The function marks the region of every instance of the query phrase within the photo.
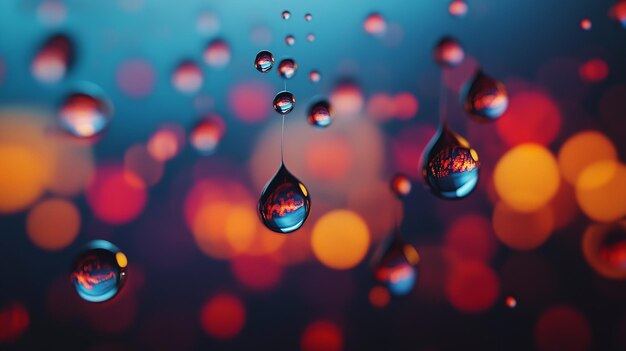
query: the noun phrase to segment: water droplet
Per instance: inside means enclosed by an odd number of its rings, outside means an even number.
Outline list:
[[[312,16],[310,13],[306,13],[304,17],[307,22],[311,21],[313,17]]]
[[[81,88],[67,96],[61,104],[57,115],[58,123],[62,130],[75,137],[82,138],[92,138],[97,136],[105,130],[111,120],[113,112],[112,104],[105,97],[99,88],[90,84],[84,84]]]
[[[258,202],[258,210],[263,224],[269,229],[275,232],[282,233],[290,233],[300,228],[306,220],[310,211],[310,198],[307,187],[288,171],[284,164],[281,164],[280,168],[274,176],[265,187]]]
[[[467,3],[463,0],[454,0],[450,3],[449,8],[449,13],[453,16],[459,18],[463,17],[467,14],[468,8]]]
[[[255,61],[255,68],[260,72],[265,73],[269,71],[273,66],[274,62],[274,58],[272,53],[268,51],[264,50],[259,52],[256,56]]]
[[[321,80],[321,76],[320,72],[316,70],[312,70],[309,74],[309,77],[310,81],[316,83],[320,81]]]
[[[313,33],[309,33],[306,37],[307,41],[312,42],[315,40],[315,35]]]
[[[297,64],[293,59],[287,58],[288,59],[283,59],[279,64],[278,68],[278,72],[281,77],[285,79],[291,79],[295,74],[297,70]]]
[[[324,100],[320,100],[312,104],[309,110],[308,119],[309,124],[318,127],[326,127],[330,125],[333,119],[332,115],[333,113],[332,109],[328,101]]]
[[[393,295],[399,296],[408,294],[413,288],[417,279],[418,271],[417,266],[419,262],[419,255],[417,251],[414,247],[403,240],[399,232],[395,232],[386,239],[375,257],[373,261],[374,276],[377,281],[385,285]]]
[[[609,279],[622,280],[626,279],[626,220],[619,220],[621,221],[610,223],[595,223],[590,225],[584,233],[582,242],[583,254],[587,262],[595,272],[604,277]]]
[[[282,12],[281,17],[285,20],[286,20],[290,19],[291,15],[292,14],[288,11],[286,10]]]
[[[117,294],[123,286],[126,279],[126,275],[127,258],[117,247],[108,241],[100,240],[96,240],[89,243],[81,254],[74,261],[71,278],[78,295],[83,299],[90,302],[101,302],[109,300]]]
[[[378,13],[372,13],[367,16],[363,24],[365,32],[371,35],[380,36],[384,34],[387,28],[386,22],[382,15]]]
[[[210,66],[216,68],[222,68],[226,66],[229,62],[231,57],[230,48],[227,42],[221,39],[216,39],[209,43],[206,48],[203,55],[204,61]]]
[[[403,198],[409,195],[411,191],[412,184],[410,180],[406,175],[402,174],[396,174],[392,179],[390,185],[391,185],[391,189],[396,196],[400,198]]]
[[[433,193],[440,197],[448,199],[456,199],[468,196],[474,189],[478,181],[480,164],[478,160],[478,155],[476,151],[470,147],[469,143],[462,137],[451,130],[445,124],[440,127],[437,133],[430,142],[422,157],[422,172],[425,182]]]
[[[176,69],[172,77],[172,83],[175,88],[179,91],[185,93],[193,93],[198,91],[202,87],[203,81],[203,74],[201,69],[195,62],[188,60],[184,60]]]
[[[204,117],[196,123],[191,132],[189,137],[191,145],[202,155],[209,155],[215,153],[216,150],[225,132],[225,123],[219,115],[211,114]]]
[[[508,96],[504,84],[490,77],[479,70],[474,77],[469,85],[466,92],[464,105],[466,112],[479,121],[488,122],[498,119],[506,110],[508,106]]]
[[[285,43],[289,46],[293,46],[295,43],[295,37],[292,35],[287,35],[285,38]]]
[[[295,105],[295,99],[294,95],[290,92],[286,91],[280,91],[275,97],[273,101],[273,107],[275,111],[282,115],[285,115],[291,112]]]
[[[451,37],[443,37],[437,44],[434,49],[434,59],[436,63],[443,67],[455,67],[459,65],[463,62],[464,56],[464,51],[462,47],[457,40]]]
[[[36,79],[43,83],[55,83],[63,79],[72,67],[75,59],[75,51],[73,41],[67,36],[63,34],[55,34],[48,38],[43,44],[33,59],[31,66],[31,72]]]
[[[516,307],[517,306],[517,302],[516,298],[512,296],[507,296],[505,300],[505,304],[507,307],[512,309]]]

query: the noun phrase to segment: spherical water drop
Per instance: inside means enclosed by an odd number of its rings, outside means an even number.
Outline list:
[[[68,95],[62,102],[57,115],[59,125],[62,130],[75,137],[82,138],[91,138],[95,137],[104,131],[112,118],[113,110],[112,104],[105,98],[103,93],[95,86],[89,85],[85,85],[80,89]]]
[[[478,155],[476,151],[470,147],[469,143],[462,137],[451,130],[444,123],[430,142],[422,157],[422,175],[427,185],[434,194],[442,198],[449,199],[458,199],[468,196],[474,189],[478,181],[480,164],[478,160]]]
[[[295,105],[295,98],[293,94],[287,91],[280,91],[275,97],[273,103],[273,107],[275,111],[282,115],[285,115],[291,112]]]
[[[470,84],[466,92],[464,105],[465,111],[478,121],[488,122],[498,119],[506,110],[508,106],[508,96],[504,84],[493,79],[479,70],[474,77]]]
[[[404,198],[410,194],[412,188],[412,184],[410,180],[406,175],[402,174],[396,174],[392,179],[390,184],[392,192],[399,198]]]
[[[287,58],[289,59],[283,59],[279,64],[278,68],[278,72],[281,77],[285,79],[291,79],[295,74],[297,70],[297,64],[293,59]]]
[[[320,100],[311,105],[308,116],[308,122],[312,125],[318,127],[326,127],[330,125],[333,119],[332,115],[333,111],[328,101],[324,100]]]
[[[312,70],[309,74],[309,77],[310,81],[316,83],[320,81],[321,80],[321,76],[320,72],[316,70]]]
[[[215,152],[225,132],[225,123],[219,115],[212,114],[204,117],[196,123],[191,132],[189,138],[191,144],[201,155],[211,155]]]
[[[312,42],[315,40],[315,35],[312,33],[308,33],[306,37],[307,41]]]
[[[382,36],[385,32],[387,28],[386,22],[382,15],[378,13],[373,13],[368,15],[365,20],[363,25],[365,32],[371,35],[378,36]]]
[[[385,285],[393,295],[400,296],[408,294],[413,288],[416,282],[418,273],[417,266],[419,262],[419,255],[415,247],[405,242],[402,238],[399,232],[395,232],[384,242],[373,261],[374,276],[377,281]]]
[[[179,91],[185,93],[193,93],[198,91],[202,87],[203,81],[203,74],[201,68],[194,62],[189,60],[185,60],[177,67],[173,74],[172,79],[172,83],[175,88]]]
[[[289,172],[283,163],[274,176],[265,187],[258,202],[258,211],[263,224],[269,229],[278,233],[290,233],[300,228],[307,219],[310,212],[310,206],[311,202],[308,190],[305,185]]]
[[[456,67],[462,63],[465,55],[462,47],[457,40],[451,37],[443,37],[437,44],[434,49],[434,59],[436,63],[443,67]]]
[[[259,52],[256,56],[255,61],[255,67],[259,72],[264,73],[268,72],[273,66],[274,62],[274,58],[272,53],[268,51],[264,50]]]
[[[293,46],[295,43],[295,37],[292,35],[287,35],[285,38],[285,43],[289,46]]]
[[[100,240],[96,240],[89,243],[81,254],[75,260],[73,266],[71,276],[74,287],[81,298],[90,302],[101,302],[106,301],[114,297],[120,290],[123,286],[126,280],[126,276],[127,258],[117,247],[108,241]]]
[[[307,22],[311,21],[313,17],[312,16],[310,13],[306,13],[304,17]]]
[[[468,8],[468,6],[465,0],[454,0],[450,3],[449,8],[449,13],[453,16],[459,18],[463,17],[467,14]]]
[[[43,83],[55,83],[63,79],[72,67],[75,60],[75,51],[73,41],[67,36],[63,34],[55,34],[46,40],[36,54],[31,64],[31,72],[36,79]]]
[[[286,20],[290,19],[291,15],[292,14],[288,11],[286,10],[281,13],[281,17],[285,20]]]
[[[206,48],[203,54],[204,61],[210,66],[216,68],[222,68],[226,66],[230,61],[231,56],[230,49],[228,43],[220,39],[216,39],[209,43]]]

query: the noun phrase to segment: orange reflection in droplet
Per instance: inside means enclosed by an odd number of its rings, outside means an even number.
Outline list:
[[[311,241],[313,251],[318,260],[327,267],[340,270],[352,268],[360,263],[364,258],[369,248],[370,238],[369,230],[364,220],[357,213],[347,210],[334,210],[323,215],[314,225]]]
[[[597,221],[608,222],[619,219],[626,216],[626,166],[620,163],[613,161],[601,161],[592,164],[584,169],[581,173],[576,183],[576,199],[583,212],[589,217]]]
[[[65,248],[74,241],[78,234],[80,226],[80,215],[78,210],[74,204],[66,200],[60,199],[49,199],[40,202],[32,208],[27,217],[26,224],[26,229],[30,240],[38,247],[45,250],[59,250]]]
[[[503,202],[499,202],[496,206],[493,213],[493,225],[496,235],[501,242],[514,249],[521,250],[528,250],[533,249],[543,244],[551,234],[554,227],[554,220],[551,207],[547,206],[533,212],[518,212]]]

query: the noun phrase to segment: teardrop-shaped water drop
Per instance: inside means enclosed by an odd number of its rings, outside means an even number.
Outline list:
[[[73,42],[69,37],[64,34],[55,34],[47,39],[36,54],[31,64],[31,72],[36,79],[43,83],[55,83],[63,79],[72,67],[75,60],[75,51]]]
[[[255,67],[259,72],[264,73],[268,72],[273,67],[274,61],[274,57],[272,53],[268,51],[264,50],[259,52],[256,56],[255,61]]]
[[[508,96],[504,84],[495,80],[486,74],[480,69],[470,83],[465,94],[465,98],[464,107],[467,113],[478,121],[487,122],[493,121],[499,118],[506,110],[508,106]]]
[[[419,254],[415,248],[403,240],[399,232],[395,232],[384,242],[373,261],[373,266],[374,276],[377,281],[385,285],[393,295],[399,296],[408,294],[413,288],[416,282],[418,275]]]
[[[465,58],[464,50],[459,42],[455,39],[451,37],[447,36],[439,41],[435,47],[433,54],[435,62],[439,65],[443,67],[450,67],[450,68],[459,66],[463,62],[464,56]]]
[[[290,173],[283,163],[277,172],[264,188],[258,203],[258,211],[263,224],[269,229],[278,233],[290,233],[300,228],[307,219],[310,212],[310,206],[311,202],[308,190],[303,183]]]
[[[294,95],[290,92],[286,91],[280,91],[275,97],[273,101],[273,107],[275,111],[282,115],[286,115],[292,111],[295,105],[295,99]]]
[[[422,157],[422,175],[427,185],[434,194],[440,197],[448,199],[458,199],[468,196],[474,189],[478,183],[480,165],[477,152],[471,148],[468,142],[461,136],[450,130],[447,124],[443,124],[430,142]]]
[[[298,66],[296,62],[292,59],[291,58],[287,58],[282,60],[281,60],[278,66],[278,72],[280,76],[284,79],[291,79],[295,74],[297,70]]]

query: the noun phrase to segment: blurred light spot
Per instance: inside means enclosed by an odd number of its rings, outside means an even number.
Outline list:
[[[78,210],[74,204],[66,200],[60,199],[48,199],[40,202],[32,208],[28,214],[26,221],[26,230],[30,240],[34,244],[38,247],[45,250],[60,250],[70,245],[77,237],[80,227],[80,215]]]
[[[203,58],[206,64],[214,68],[218,68],[219,69],[224,67],[230,62],[231,56],[230,48],[227,42],[221,39],[216,39],[209,43],[205,50],[203,54]]]
[[[231,270],[236,278],[242,285],[251,290],[264,292],[269,291],[277,287],[282,277],[283,267],[269,256],[259,256],[241,255],[231,259]],[[268,235],[278,235],[276,234],[265,234]]]
[[[145,185],[152,186],[158,183],[162,176],[164,171],[164,164],[160,161],[157,160],[152,157],[144,145],[140,144],[135,144],[127,150],[124,156],[124,169],[128,172],[140,178]]]
[[[573,308],[568,306],[563,305],[549,308],[541,314],[534,327],[534,341],[539,351],[558,351],[562,350],[575,351],[580,351],[589,350],[591,345],[591,332],[589,324],[585,318],[580,312]]]
[[[200,119],[193,128],[189,136],[189,140],[192,146],[202,155],[211,155],[215,152],[226,130],[226,125],[221,117],[216,114],[208,114]]]
[[[495,122],[499,134],[508,145],[513,146],[523,143],[532,142],[547,145],[551,143],[557,136],[561,127],[562,119],[561,113],[557,105],[547,94],[537,91],[523,91],[512,95],[507,109],[500,119]]]
[[[270,44],[272,40],[272,33],[270,28],[266,26],[262,25],[256,25],[251,31],[250,35],[250,39],[253,44],[260,46],[265,46]]]
[[[467,14],[468,8],[467,3],[463,0],[453,0],[449,5],[449,12],[452,16],[457,17],[463,17]]]
[[[308,325],[304,331],[301,338],[301,351],[339,351],[343,350],[344,344],[343,337],[341,329],[333,322],[325,320],[318,320]]]
[[[582,243],[582,250],[585,258],[588,263],[596,272],[609,279],[617,279],[621,280],[626,279],[626,221],[616,222],[618,223],[606,224],[591,224],[584,233]]]
[[[470,260],[477,260],[487,262],[492,258],[496,250],[496,244],[493,239],[493,233],[490,221],[486,218],[478,214],[467,214],[455,219],[446,232],[444,240],[446,249],[455,254],[461,259]]]
[[[418,110],[418,101],[412,93],[408,92],[404,92],[396,95],[393,99],[394,115],[400,119],[405,120],[409,119],[413,117],[417,114]]]
[[[154,90],[156,83],[156,77],[155,70],[151,63],[143,59],[130,59],[123,62],[118,66],[116,74],[116,79],[118,86],[123,93],[133,98],[142,98],[148,96]]]
[[[389,292],[385,287],[381,286],[374,286],[370,291],[368,296],[370,301],[371,305],[377,308],[384,308],[389,304],[390,300],[390,296]]]
[[[206,36],[210,36],[214,35],[219,31],[220,27],[220,20],[217,14],[210,12],[201,12],[198,16],[196,22],[196,29],[198,33]]]
[[[47,39],[36,54],[31,64],[31,72],[36,79],[43,83],[55,83],[63,79],[71,68],[74,61],[74,44],[70,38],[63,34],[55,34]]]
[[[490,267],[483,263],[476,261],[462,261],[454,264],[446,285],[446,294],[450,302],[455,309],[465,313],[479,313],[484,312],[491,308],[497,300],[499,292],[499,281],[497,275]]]
[[[554,221],[551,208],[547,206],[531,212],[518,212],[510,207],[505,203],[501,201],[496,205],[493,215],[493,225],[496,235],[501,242],[514,249],[521,250],[528,250],[533,249],[543,244],[548,238],[554,228]]]
[[[622,27],[626,28],[626,1],[619,0],[609,10],[609,16],[613,19],[619,21],[622,26]]]
[[[29,149],[21,146],[8,144],[9,145],[0,145],[0,175],[0,213],[11,213],[23,210],[35,201],[44,191],[44,187],[48,176],[45,162],[41,159],[46,155],[37,154],[35,150]]]
[[[574,221],[574,220],[580,212],[576,200],[574,187],[565,181],[561,181],[559,188],[556,194],[549,203],[552,212],[554,223],[554,230],[564,228]]]
[[[351,144],[343,138],[338,135],[327,135],[325,134],[311,140],[306,150],[306,160],[308,175],[315,177],[321,180],[329,180],[333,181],[344,179],[349,173],[353,165],[354,151]]]
[[[589,31],[592,27],[592,21],[587,18],[585,18],[581,20],[580,25],[581,29],[586,30],[584,31]]]
[[[626,216],[626,166],[621,163],[614,161],[607,160],[594,163],[584,169],[578,178],[576,185],[576,199],[583,212],[589,217],[597,221],[607,222],[619,219]]]
[[[387,93],[382,92],[375,94],[368,99],[367,106],[367,113],[371,116],[376,120],[383,121],[387,120],[393,117],[394,107],[394,102],[392,98]]]
[[[335,110],[337,116],[349,116],[357,114],[362,110],[364,103],[364,99],[360,88],[355,84],[351,82],[342,82],[331,92],[330,99],[331,104]]]
[[[149,153],[155,160],[163,162],[170,160],[179,154],[183,147],[185,142],[185,133],[181,126],[177,124],[167,124],[162,127],[149,138],[147,145],[147,149]]]
[[[97,170],[87,189],[87,201],[95,216],[102,221],[112,224],[123,224],[131,221],[137,217],[143,210],[147,201],[147,195],[145,185],[140,178],[131,173],[126,172],[121,166],[101,166]]]
[[[233,86],[230,90],[228,96],[228,103],[231,110],[237,118],[245,122],[259,122],[265,120],[271,110],[271,102],[273,99],[272,88],[267,83],[258,81],[244,81]]]
[[[517,307],[517,299],[516,299],[512,296],[507,296],[505,300],[505,305],[509,308],[513,309],[513,308]]]
[[[244,327],[246,319],[246,311],[243,302],[237,297],[231,294],[221,293],[210,298],[203,307],[200,313],[200,321],[202,329],[209,335],[217,339],[231,339],[238,335]]]
[[[363,23],[363,27],[366,33],[372,35],[376,36],[380,36],[384,34],[387,28],[386,22],[384,18],[381,14],[377,13],[370,13],[365,19]]]
[[[28,328],[30,323],[30,319],[28,311],[24,305],[18,302],[14,302],[4,306],[0,310],[0,343],[16,342]]]
[[[349,269],[359,264],[365,256],[369,248],[370,239],[368,227],[362,218],[357,214],[348,210],[335,210],[325,214],[315,223],[311,239],[312,248],[315,255],[321,263],[330,268],[341,270],[342,269]]]
[[[595,58],[587,61],[579,67],[579,74],[582,79],[588,82],[598,82],[602,81],[606,79],[609,73],[609,68],[605,61],[599,58]]]
[[[560,148],[558,155],[558,163],[563,176],[570,184],[575,185],[582,171],[590,165],[596,162],[606,160],[617,160],[617,151],[615,145],[607,136],[600,132],[592,130],[586,130],[577,133],[569,137]]]
[[[67,9],[64,3],[60,1],[56,0],[43,0],[37,8],[37,15],[40,21],[44,24],[49,26],[53,26],[58,25],[65,21],[67,14]]]
[[[186,60],[181,63],[175,70],[172,76],[172,85],[179,91],[185,93],[193,93],[198,91],[202,87],[203,83],[203,73],[201,69],[197,64],[190,60]]]
[[[397,174],[391,179],[390,186],[393,193],[400,198],[403,198],[407,196],[411,193],[412,186],[411,182],[408,177],[402,174]]]

